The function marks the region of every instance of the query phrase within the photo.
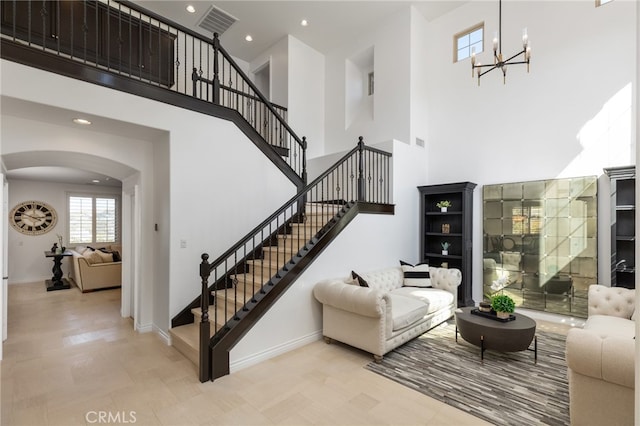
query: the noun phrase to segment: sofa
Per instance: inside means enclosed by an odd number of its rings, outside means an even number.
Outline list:
[[[371,353],[377,362],[381,362],[386,353],[452,317],[457,305],[457,289],[462,279],[460,270],[406,264],[363,274],[352,273],[350,277],[325,280],[315,284],[313,291],[314,297],[322,304],[323,322],[323,335],[327,343],[335,340]]]
[[[82,246],[77,246],[69,250],[72,254],[72,258],[73,266],[71,272],[71,278],[82,292],[87,292],[100,289],[121,287],[121,275],[122,265],[119,245],[109,245],[109,246],[98,248],[94,248]]]
[[[618,287],[608,287],[601,285],[591,285],[588,290],[588,316],[583,328],[569,329],[566,342],[566,359],[568,371],[571,425],[634,425],[635,335],[635,290]]]

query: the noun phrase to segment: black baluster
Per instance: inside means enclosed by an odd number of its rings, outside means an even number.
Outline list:
[[[191,75],[192,81],[192,86],[193,84],[192,91],[192,96],[197,98],[198,97],[197,92],[198,76],[197,69],[194,67],[192,71],[192,77]]]
[[[360,135],[358,145],[358,172],[357,195],[357,201],[364,201],[365,187],[365,183],[363,167],[363,154],[364,146],[363,137]]]

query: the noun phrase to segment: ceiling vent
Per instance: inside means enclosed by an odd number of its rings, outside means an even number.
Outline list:
[[[238,20],[231,15],[215,6],[211,6],[207,13],[203,17],[198,24],[199,27],[209,32],[221,35],[234,23]]]

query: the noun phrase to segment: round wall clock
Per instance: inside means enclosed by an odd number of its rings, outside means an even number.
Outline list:
[[[11,211],[9,220],[11,224],[17,231],[26,235],[39,235],[47,232],[54,228],[57,222],[57,215],[55,209],[46,203],[38,201],[27,201],[17,204]]]

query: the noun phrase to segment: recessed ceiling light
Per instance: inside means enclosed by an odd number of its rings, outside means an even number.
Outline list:
[[[246,41],[249,42],[253,41],[253,39],[251,35],[246,35],[245,38]]]
[[[88,125],[92,124],[91,121],[85,119],[79,118],[74,118],[73,121],[74,123],[84,125]]]
[[[186,8],[186,10],[190,13],[195,13],[196,10],[194,6],[192,5],[188,5]]]
[[[303,19],[300,24],[302,26],[308,26],[308,21],[305,19]]]
[[[95,183],[100,183],[100,180],[97,179],[93,179],[92,182]]]

